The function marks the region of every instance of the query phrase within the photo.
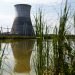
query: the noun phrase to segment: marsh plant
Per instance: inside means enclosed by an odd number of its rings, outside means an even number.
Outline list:
[[[0,68],[1,70],[2,61],[4,54],[4,50],[5,52],[6,44],[2,50],[1,45],[1,41],[0,43]]]
[[[43,15],[42,10],[39,10],[38,14],[36,14],[35,19],[36,35],[37,37],[37,47],[36,52],[37,50],[35,57],[36,55],[36,57],[35,61],[36,59],[35,66],[36,75],[42,75],[48,72],[46,71],[49,70],[49,53],[48,40],[46,39],[45,41],[44,37],[44,33],[48,34],[46,33],[48,33],[48,29],[46,24],[45,24]]]
[[[72,40],[69,39],[65,36],[69,34],[66,33],[66,23],[67,23],[69,18],[68,16],[69,12],[69,8],[68,5],[67,0],[66,0],[64,10],[63,10],[61,15],[60,18],[59,23],[59,27],[56,27],[55,25],[54,31],[54,35],[56,36],[53,36],[51,44],[52,42],[53,46],[52,44],[53,50],[51,47],[50,42],[48,38],[45,39],[44,36],[44,30],[45,32],[46,30],[45,35],[48,35],[48,30],[49,30],[47,26],[43,20],[44,15],[43,17],[42,12],[43,11],[39,11],[38,16],[36,13],[35,19],[36,35],[38,37],[37,40],[37,48],[36,52],[37,51],[36,55],[35,70],[37,75],[75,75],[75,59],[74,61],[75,57],[75,50],[72,46]],[[53,54],[52,58],[51,55],[51,54]],[[75,18],[74,16],[74,20],[75,22]],[[52,60],[52,64],[51,62]]]
[[[65,31],[66,27],[65,29],[66,25],[66,23],[67,23],[69,18],[68,17],[69,9],[67,4],[67,0],[66,1],[63,13],[62,14],[60,17],[59,26],[59,28],[55,27],[55,31],[54,29],[55,32],[53,32],[57,35],[53,38],[53,44],[54,58],[54,68],[55,70],[54,75],[74,75],[75,73],[73,72],[75,69],[73,67],[75,64],[71,64],[72,62],[73,59],[74,61],[74,56],[73,58],[74,54],[71,53],[73,52],[72,43],[71,42],[73,41],[67,38],[66,37],[67,34],[65,33],[66,29]]]
[[[5,46],[3,50],[2,51],[1,44],[1,40],[0,42],[0,74],[2,74],[1,69],[2,71],[2,62],[4,54],[5,48]]]

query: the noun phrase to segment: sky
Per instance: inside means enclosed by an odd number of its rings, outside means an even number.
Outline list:
[[[58,17],[59,15],[62,7],[64,6],[65,0],[0,0],[0,26],[4,27],[8,27],[11,28],[13,24],[13,22],[16,16],[16,12],[14,6],[16,4],[30,4],[32,6],[31,9],[31,20],[33,20],[33,17],[36,13],[39,8],[42,8],[43,12],[45,16],[45,20],[47,21],[49,25],[55,25],[56,21],[57,23]],[[68,3],[71,4],[71,9],[74,10],[75,4],[75,0],[69,0]]]

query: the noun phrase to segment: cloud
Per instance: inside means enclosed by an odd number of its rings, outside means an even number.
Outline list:
[[[33,4],[52,4],[59,3],[63,0],[2,0],[2,1],[11,3],[15,4],[16,3],[20,3]]]
[[[60,0],[32,0],[32,3],[37,4],[44,4],[55,3],[60,3],[62,1]],[[30,1],[31,0],[29,0],[29,1]]]
[[[5,24],[3,26],[11,24],[9,25],[12,25],[15,15],[14,14],[14,10],[15,12],[13,5],[18,4],[24,3],[22,4],[26,3],[24,4],[31,4],[33,6],[32,13],[34,12],[35,14],[36,10],[35,12],[37,4],[39,7],[39,3],[40,5],[44,5],[45,7],[46,8],[47,8],[46,11],[49,9],[48,8],[45,6],[49,5],[51,5],[61,3],[62,0],[0,0],[0,7],[1,5],[0,12],[0,25],[3,24]],[[53,13],[52,9],[49,11],[47,13],[47,14],[52,12]],[[48,17],[52,19],[51,17],[52,17],[55,15],[49,17],[48,15]],[[8,9],[7,10],[7,8],[8,8]],[[51,13],[51,15],[52,15],[52,14]]]
[[[9,15],[3,14],[1,14],[0,17],[0,26],[6,27],[7,26],[11,27],[13,23],[15,16],[16,15],[11,15],[7,14]]]

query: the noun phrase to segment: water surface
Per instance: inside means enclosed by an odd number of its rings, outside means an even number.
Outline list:
[[[33,68],[31,62],[32,64],[32,57],[34,52],[33,48],[34,50],[34,46],[35,40],[8,40],[7,42],[5,41],[2,42],[1,40],[0,45],[0,50],[2,54],[3,52],[3,56],[1,62],[2,60],[1,65],[1,70],[0,68],[1,75],[34,75]],[[2,55],[1,53],[0,55]]]

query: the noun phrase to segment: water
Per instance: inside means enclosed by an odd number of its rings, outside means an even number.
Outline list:
[[[32,58],[34,54],[34,46],[35,40],[11,40],[13,41],[8,40],[9,42],[4,41],[0,43],[0,47],[1,51],[0,53],[3,53],[3,54],[1,65],[1,70],[0,68],[1,75],[35,75],[33,67],[33,63]],[[2,54],[0,54],[1,56]],[[4,53],[3,52],[4,50]]]
[[[56,69],[58,69],[59,63],[58,65],[59,61],[58,62],[59,57],[57,56],[59,56],[58,52],[55,51],[58,51],[58,48],[56,48],[57,44],[55,42],[53,45],[52,40],[53,39],[49,40],[48,39],[44,40],[41,40],[41,37],[40,39],[34,40],[30,39],[16,40],[0,40],[0,75],[55,75],[56,72],[57,74]],[[64,47],[63,50],[63,57],[64,55],[62,62],[60,63],[61,65],[63,61],[63,68],[61,68],[60,75],[75,75],[75,54],[74,56],[75,52],[75,45],[74,40],[72,41],[71,39],[69,46],[66,47],[62,46]],[[45,74],[48,73],[50,74]]]

